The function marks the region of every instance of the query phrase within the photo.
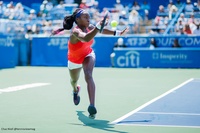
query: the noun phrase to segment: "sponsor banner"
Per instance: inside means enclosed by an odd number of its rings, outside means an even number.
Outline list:
[[[0,35],[0,69],[3,68],[11,68],[15,67],[16,63],[16,48],[14,44],[14,38],[15,37],[11,36]]]
[[[45,37],[42,37],[38,38],[33,38],[32,43],[32,48],[31,65],[34,66],[66,66],[67,64],[67,44],[69,38],[67,37],[53,37],[49,38]]]
[[[177,38],[178,40],[178,42],[181,47],[199,47],[200,49],[200,36],[163,36],[159,37],[155,37],[156,42],[158,47],[172,47],[172,46]]]
[[[186,49],[188,48],[182,49],[157,49],[153,50],[145,49],[130,49],[126,48],[128,49],[116,49],[114,50],[115,54],[114,61],[115,67],[130,68],[137,68],[141,67],[148,68],[146,67],[155,68],[200,68],[200,60],[196,57],[200,57],[200,49]]]
[[[67,54],[68,48],[67,43],[69,39],[69,36],[57,37],[41,37],[37,36],[39,37],[33,37],[32,44],[32,46],[31,65],[38,66],[66,66],[67,64]],[[178,39],[179,43],[182,47],[189,48],[200,48],[200,37],[198,36],[169,36],[165,35],[167,36],[129,36],[121,37],[124,39],[124,43],[126,44],[128,48],[149,48],[151,38],[155,38],[157,43],[158,47],[163,47],[167,48],[172,47],[172,43],[173,44],[175,39]],[[93,46],[92,46],[96,55],[96,62],[95,66],[100,67],[110,67],[111,65],[110,55],[113,51],[113,47],[119,37],[107,36],[102,36],[104,35],[95,37]],[[172,49],[167,49],[170,50]]]
[[[149,47],[150,45],[150,39],[152,38],[148,37],[144,37],[140,36],[141,37],[134,36],[130,37],[132,36],[128,37],[124,37],[123,40],[124,38],[124,42],[127,46],[128,47]]]

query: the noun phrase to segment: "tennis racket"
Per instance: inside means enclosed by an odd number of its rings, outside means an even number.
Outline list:
[[[108,16],[108,12],[107,11],[102,22],[100,30],[100,34],[102,32],[104,27],[106,23],[106,20]]]

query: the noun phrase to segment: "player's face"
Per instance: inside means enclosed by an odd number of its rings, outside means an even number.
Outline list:
[[[90,23],[90,17],[88,13],[83,13],[80,17],[80,22],[79,20],[80,23],[79,24],[83,26],[88,27]]]

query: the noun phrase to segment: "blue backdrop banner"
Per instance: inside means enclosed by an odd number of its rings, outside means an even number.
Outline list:
[[[67,43],[69,38],[67,37],[55,37],[49,38],[45,37],[41,37],[39,38],[33,38],[32,43],[32,48],[31,65],[36,66],[66,66],[67,64],[67,57],[66,59],[67,53]]]
[[[69,37],[67,36],[64,36],[60,37],[33,37],[32,44],[32,46],[31,65],[36,66],[67,66],[67,54],[68,48],[67,44]],[[126,44],[128,48],[143,48],[147,50],[141,51],[139,51],[143,53],[139,55],[142,56],[144,52],[145,56],[149,54],[149,52],[153,52],[149,49],[150,44],[150,40],[151,38],[155,38],[158,46],[159,47],[163,49],[163,53],[167,52],[167,54],[171,52],[177,52],[177,51],[171,48],[173,43],[175,39],[178,39],[181,46],[185,48],[192,48],[196,49],[200,48],[200,37],[198,36],[172,36],[168,35],[170,36],[131,36],[121,37],[124,39],[124,43]],[[113,51],[113,47],[119,37],[107,36],[100,35],[96,37],[95,37],[93,46],[92,46],[95,52],[96,56],[96,64],[94,64],[98,67],[110,67],[111,65],[110,55]],[[186,52],[188,58],[186,59],[190,59],[191,54],[193,55],[195,52],[195,50],[191,51],[190,49],[187,53],[187,50],[183,51],[181,49],[181,52]],[[169,63],[168,64],[173,66],[171,67],[179,66],[175,63]],[[182,63],[183,66],[188,66],[191,64],[189,63]],[[160,64],[162,68],[166,65],[161,65],[163,63]],[[145,62],[150,64],[150,61]],[[155,62],[157,60],[150,60]],[[164,48],[168,48],[165,51]],[[159,67],[157,66],[155,65],[155,67]],[[155,48],[158,49],[160,48]]]
[[[0,69],[3,68],[12,68],[16,66],[16,48],[13,42],[14,39],[13,36],[0,35]]]
[[[173,48],[168,49],[158,48],[153,50],[145,49],[137,49],[127,48],[123,49],[119,48],[114,49],[115,55],[114,61],[115,67],[128,68],[138,68],[142,67],[147,68],[145,67],[156,68],[200,68],[200,59],[197,57],[200,57],[200,49],[198,48],[193,49],[191,48],[177,48],[171,49]]]

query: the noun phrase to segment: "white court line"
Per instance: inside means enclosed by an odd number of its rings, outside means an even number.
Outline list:
[[[200,114],[198,113],[172,113],[168,112],[170,113],[160,112],[135,112],[138,114],[154,114],[158,115],[156,114],[161,115],[179,115],[192,116],[200,116]]]
[[[173,127],[178,128],[176,127],[183,128],[200,128],[200,126],[187,126],[173,125],[154,125],[140,124],[133,124],[125,123],[127,124],[120,123],[120,125],[129,126],[130,125],[134,125],[147,127],[151,126],[152,127]]]
[[[0,94],[3,92],[12,92],[26,89],[31,88],[42,86],[45,86],[51,84],[49,83],[33,83],[31,84],[27,84],[18,86],[8,87],[9,88],[0,89]]]
[[[110,123],[112,124],[116,124],[126,118],[132,115],[142,109],[154,102],[158,100],[172,92],[178,89],[188,83],[192,81],[193,80],[195,79],[192,78],[186,81],[174,88],[170,90],[155,98],[144,104],[136,109],[121,117]]]

